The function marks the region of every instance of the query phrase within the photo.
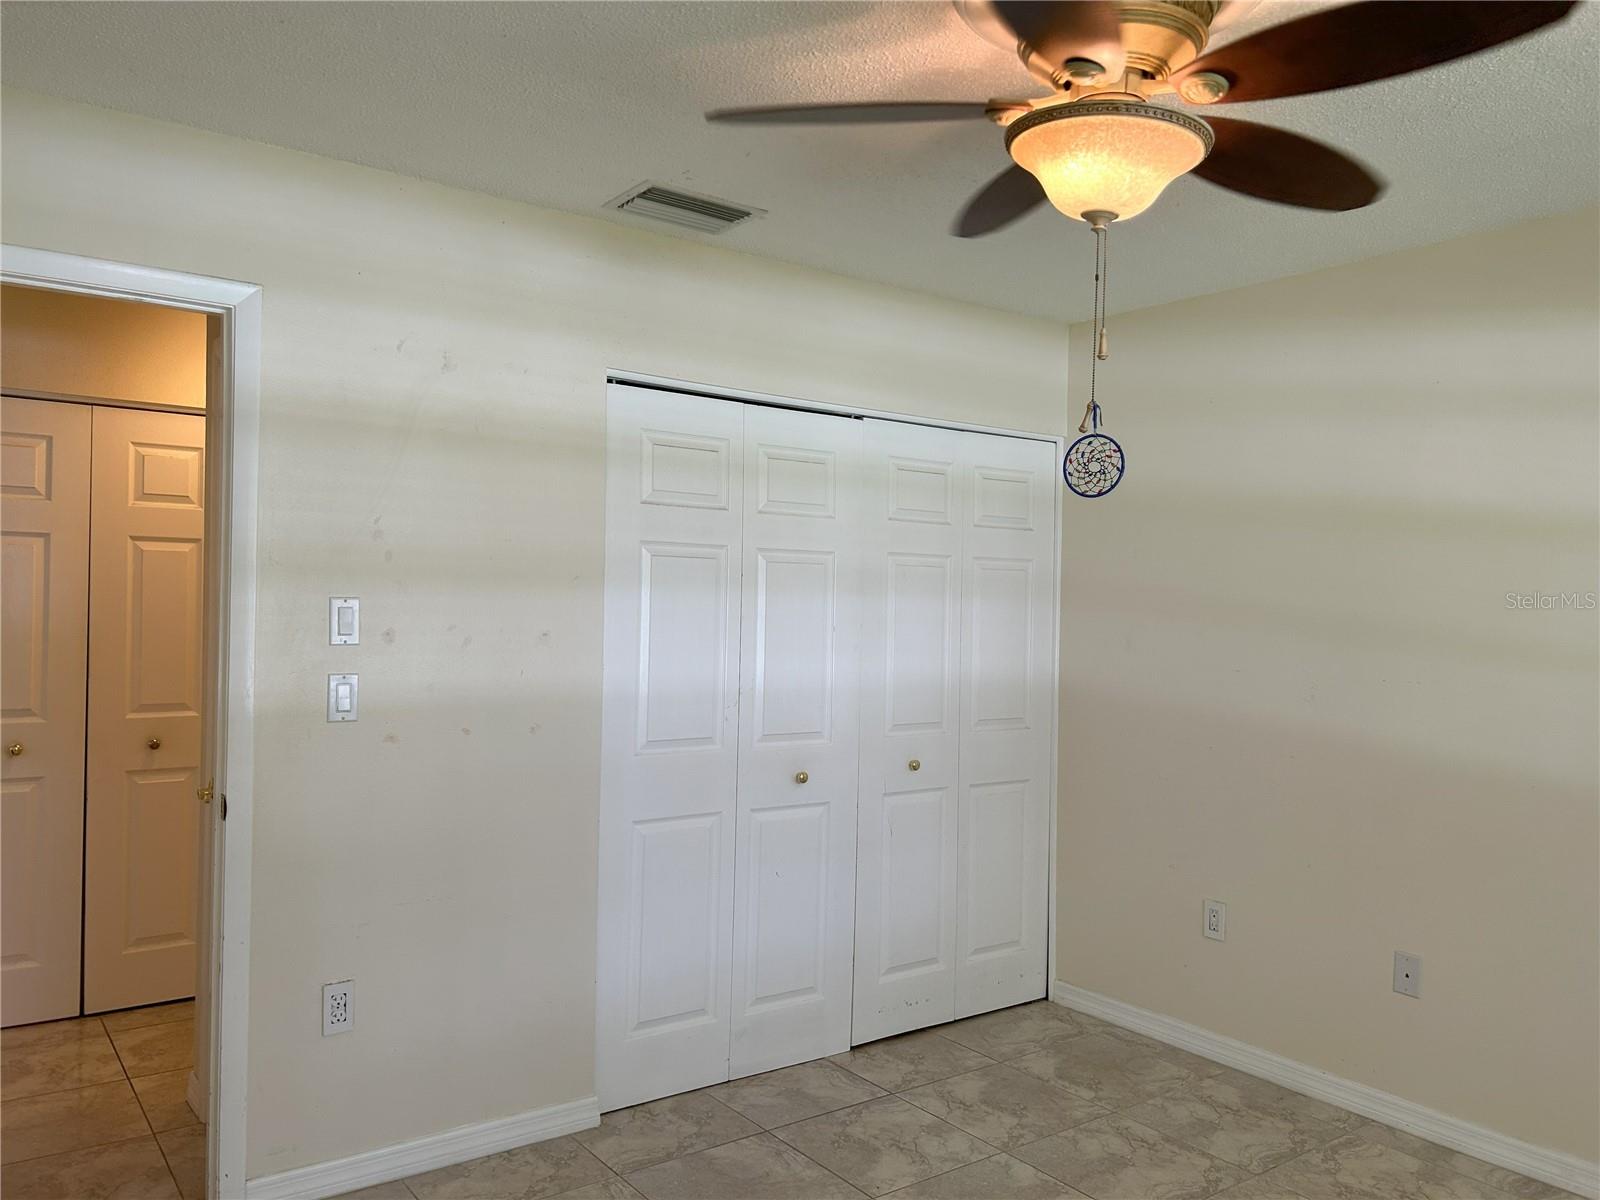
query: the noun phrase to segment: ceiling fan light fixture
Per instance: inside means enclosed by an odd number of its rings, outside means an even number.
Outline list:
[[[1053,206],[1072,219],[1087,220],[1085,213],[1110,213],[1124,221],[1146,210],[1173,180],[1197,167],[1212,149],[1213,131],[1202,121],[1180,111],[1136,101],[1091,99],[1036,109],[1014,120],[1006,129],[1006,146],[1013,159],[1037,178]]]

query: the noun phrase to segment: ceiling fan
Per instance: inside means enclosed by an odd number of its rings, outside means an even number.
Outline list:
[[[1015,163],[980,190],[960,213],[952,232],[964,238],[995,232],[1047,200],[1066,215],[1097,228],[1142,213],[1175,178],[1190,172],[1215,185],[1256,198],[1315,210],[1344,211],[1372,204],[1384,187],[1368,167],[1328,145],[1281,129],[1236,119],[1201,118],[1152,97],[1172,95],[1191,105],[1267,100],[1344,88],[1396,76],[1487,50],[1561,20],[1577,0],[1368,0],[1303,16],[1204,53],[1220,0],[956,0],[998,28],[1032,74],[1052,89],[1046,97],[978,102],[874,102],[721,109],[706,114],[712,122],[752,124],[872,124],[986,118],[1005,129],[1005,146]]]

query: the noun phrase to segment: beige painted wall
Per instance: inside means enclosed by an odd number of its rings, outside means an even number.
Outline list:
[[[248,1172],[255,1176],[591,1095],[601,626],[604,375],[612,367],[845,403],[1058,432],[1065,329],[173,126],[8,92],[2,110],[5,239],[18,243],[261,283],[264,329]],[[320,984],[353,976],[357,1027],[346,1037],[320,1038]],[[351,650],[326,646],[326,596],[349,593],[363,598],[363,645]],[[349,726],[324,722],[325,674],[338,669],[361,673],[361,721]]]
[[[9,391],[45,392],[196,409],[205,408],[207,331],[205,314],[120,300],[6,285],[0,287],[0,385]]]
[[[1066,981],[1240,1039],[1532,1142],[1600,1159],[1597,866],[1597,611],[1508,608],[1507,593],[1597,591],[1597,415],[1600,411],[1600,212],[1591,211],[1113,319],[1101,395],[1110,430],[1128,450],[1128,478],[1110,499],[1066,505],[1059,975]],[[1391,993],[1393,950],[1423,956],[1421,1000]],[[1203,898],[1229,904],[1226,943],[1200,936]],[[1075,328],[1074,366],[1086,363],[1087,330]]]

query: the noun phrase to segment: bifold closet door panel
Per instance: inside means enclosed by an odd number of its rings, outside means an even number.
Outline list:
[[[199,780],[203,675],[205,418],[98,406],[93,411],[93,465],[89,632],[92,669],[89,673],[84,912],[84,1012],[91,1013],[193,996],[196,989],[200,821]]]
[[[743,1076],[840,1052],[849,1048],[854,917],[858,729],[856,664],[860,585],[858,577],[862,422],[853,419],[749,405],[744,409],[743,597],[733,959],[731,1076]]]
[[[0,572],[3,576],[3,644],[0,648],[0,745],[0,891],[0,1022],[7,1026],[78,1015],[80,995],[85,711],[91,442],[91,409],[81,405],[8,398],[0,402]]]
[[[1054,444],[970,433],[965,440],[968,505],[963,554],[964,594],[962,625],[959,870],[955,1015],[961,1018],[1046,995],[1049,848],[1056,636],[1055,581],[1057,558],[1055,490],[1059,485]]]
[[[612,384],[609,388],[599,895],[597,1087],[602,1109],[611,1110],[728,1078],[734,886],[743,484],[743,407],[725,402]]]
[[[871,419],[865,422],[861,683],[860,802],[853,1044],[951,1020],[955,1014],[957,950],[958,795],[960,738],[959,691],[962,594],[962,531],[966,506],[965,433]]]

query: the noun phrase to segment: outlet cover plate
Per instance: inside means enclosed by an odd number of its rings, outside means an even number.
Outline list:
[[[1396,950],[1394,957],[1393,989],[1396,993],[1420,999],[1421,960],[1419,956]]]
[[[323,1001],[323,1037],[346,1033],[351,1030],[353,1015],[351,1006],[352,990],[352,980],[324,984],[322,991]]]
[[[1213,940],[1224,941],[1226,930],[1226,904],[1206,898],[1203,908],[1203,934]]]

